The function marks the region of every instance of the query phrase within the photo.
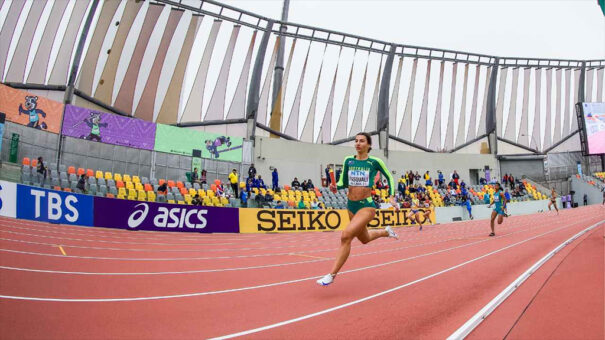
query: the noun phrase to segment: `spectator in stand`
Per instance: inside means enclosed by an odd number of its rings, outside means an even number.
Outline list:
[[[202,201],[199,195],[200,194],[196,194],[194,198],[192,200],[192,205],[199,206],[203,205],[202,204]]]
[[[221,183],[217,185],[216,186],[216,196],[219,197],[223,197],[225,196],[225,192],[224,187],[222,183]]]
[[[455,189],[457,188],[457,184],[452,178],[448,184],[448,189],[454,188]]]
[[[307,186],[307,181],[305,180],[303,180],[303,184],[302,182],[301,187],[303,191],[307,191],[308,187]]]
[[[342,173],[342,169],[340,168],[336,170],[335,175],[335,179],[337,183],[340,179],[341,173]]]
[[[262,179],[261,175],[258,175],[257,179],[255,181],[255,187],[260,188],[266,189],[266,186],[263,179]]]
[[[451,197],[449,193],[446,193],[445,197],[443,198],[443,202],[445,206],[449,206],[451,203]]]
[[[307,182],[307,190],[311,191],[312,190],[315,188],[313,183],[311,179],[308,179]]]
[[[239,192],[238,194],[239,185],[239,181],[236,168],[235,170],[234,168],[232,171],[232,173],[230,173],[228,177],[230,182],[231,187],[234,193],[236,198],[239,198]]]
[[[374,184],[376,185],[376,189],[384,189],[384,187],[383,183],[380,179]]]
[[[272,202],[274,198],[273,197],[268,191],[267,191],[265,195],[264,194],[264,198],[265,202]]]
[[[198,170],[199,169],[195,168],[194,169],[191,173],[190,177],[191,181],[191,183],[199,183],[199,179]]]
[[[408,183],[411,186],[413,186],[414,182],[414,175],[412,171],[411,170],[407,173]]]
[[[285,208],[281,200],[277,201],[277,203],[275,207],[275,209],[283,209]]]
[[[504,195],[507,202],[507,203],[511,201],[511,196],[508,189],[505,189],[505,191]]]
[[[313,201],[311,203],[311,209],[314,209],[315,210],[319,209],[319,204],[317,200],[318,199],[313,199]]]
[[[487,183],[486,179],[482,177],[479,179],[479,184],[482,185],[486,185]]]
[[[507,182],[508,184],[508,178],[509,178],[508,174],[505,173],[502,179],[502,183],[506,184]]]
[[[292,180],[291,185],[292,189],[297,190],[301,187],[300,183],[297,178],[296,176],[293,181]]]
[[[425,185],[427,186],[431,186],[432,184],[431,177],[428,170],[427,170],[425,174],[424,175]]]
[[[160,195],[166,195],[167,193],[167,182],[164,182],[158,187],[157,192]]]
[[[404,196],[406,188],[404,182],[400,180],[398,184],[398,190],[397,190],[401,196]],[[402,177],[403,179],[403,176]]]
[[[277,168],[274,168],[272,172],[272,188],[275,192],[279,187],[279,178],[277,170]]]
[[[460,177],[456,170],[454,170],[453,174],[451,176],[452,180],[456,183],[456,186],[458,186]]]
[[[452,187],[453,188],[450,188],[449,192],[451,196],[455,198],[457,195],[457,194],[456,190]]]
[[[491,202],[491,200],[489,194],[485,193],[483,196],[483,203],[486,204],[490,204]]]
[[[325,171],[326,181],[328,187],[330,186],[331,180],[330,175],[331,167],[328,165],[327,165],[324,171]]]
[[[243,207],[247,207],[248,197],[248,192],[246,191],[242,191],[240,195],[241,206]]]
[[[82,174],[79,179],[76,187],[80,190],[81,190],[81,192],[85,194],[87,193],[85,185],[86,185],[86,175],[84,174]]]
[[[248,170],[248,178],[255,178],[257,172],[254,166],[254,164],[251,164]]]
[[[201,171],[200,184],[206,184],[207,182],[207,171],[204,169]]]
[[[460,187],[462,188],[466,188],[466,184],[463,179],[460,183]]]
[[[513,192],[512,196],[515,197],[521,197],[522,195],[520,187],[516,187]]]
[[[248,178],[246,181],[246,191],[249,193],[254,186],[254,179],[252,178]]]
[[[417,170],[414,176],[415,180],[415,181],[419,182],[421,179],[421,177],[418,171]]]
[[[43,157],[38,157],[38,163],[36,173],[37,171],[38,177],[38,182],[39,180],[41,186],[44,186],[46,178],[48,173],[48,169],[45,165],[43,161]]]
[[[306,209],[306,206],[302,200],[301,199],[298,203],[298,209]]]
[[[444,184],[444,177],[443,173],[439,170],[438,171],[438,176],[439,184],[439,188],[442,188]]]
[[[588,195],[585,193],[583,196],[583,204],[584,206],[588,205]]]

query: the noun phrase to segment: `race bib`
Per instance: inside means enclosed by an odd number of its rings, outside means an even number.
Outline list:
[[[348,174],[349,182],[349,186],[358,186],[365,187],[369,186],[369,171],[361,170],[349,170]]]

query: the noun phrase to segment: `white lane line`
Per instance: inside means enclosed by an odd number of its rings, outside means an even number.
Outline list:
[[[261,327],[240,332],[217,337],[211,339],[228,339],[247,335],[279,327],[297,322],[335,311],[376,298],[429,279],[443,274],[501,252],[540,237],[568,227],[570,226],[565,226],[530,238],[510,245],[491,252],[440,271],[390,289],[356,300],[317,312],[277,323]],[[602,221],[596,224],[604,223]]]
[[[298,254],[319,253],[329,251],[334,251],[334,248],[326,248],[322,249],[316,249],[305,251],[261,254],[250,255],[217,256],[195,257],[163,258],[134,258],[112,257],[82,256],[68,256],[71,258],[99,260],[112,260],[135,261],[155,261],[162,260],[166,261],[189,260],[205,260],[254,258],[280,256],[288,255],[293,253]],[[439,239],[443,236],[454,235],[459,238],[460,236],[460,230],[454,230],[447,232],[436,232],[433,236],[425,237],[402,238],[404,235],[400,235],[401,241],[405,242],[430,239],[438,239],[438,243],[455,239],[457,238],[444,239],[446,240]],[[32,255],[57,257],[53,254],[34,252],[30,252],[0,248],[0,251],[23,254]],[[126,250],[128,249],[101,247],[79,246],[69,246],[72,248],[91,249],[102,250]],[[374,243],[363,245],[361,244],[352,246],[354,249],[363,247],[365,249],[372,247],[384,246],[382,242],[372,242]],[[50,245],[46,243],[35,243],[30,241],[6,239],[0,238],[0,240],[14,241],[14,242],[38,244],[43,245]],[[514,227],[505,227],[500,229],[501,231],[514,229]],[[473,236],[484,235],[484,233],[475,233],[467,236]],[[395,248],[394,251],[406,248]],[[147,250],[152,253],[155,250]],[[466,232],[467,228],[461,231]],[[268,248],[272,250],[277,248]]]
[[[468,335],[501,304],[536,271],[553,256],[578,238],[597,227],[605,221],[605,220],[597,223],[581,231],[562,243],[535,263],[508,286],[458,329],[447,338],[449,340],[454,340],[463,339]]]
[[[75,236],[111,238],[117,239],[148,240],[162,241],[162,239],[167,239],[164,241],[185,241],[187,242],[196,241],[196,239],[191,237],[186,239],[162,237],[147,238],[149,237],[109,236],[99,235],[95,233],[86,233],[79,230],[74,232],[56,231],[50,228],[29,228],[12,225],[0,225],[0,227],[4,227],[12,229],[23,230],[34,232],[41,232],[55,234],[59,234]],[[247,242],[250,240],[244,240],[241,238],[234,238],[228,239],[224,238],[219,241],[238,241],[240,242],[220,243],[193,243],[196,245],[234,245],[243,243],[246,244],[271,244],[272,242],[265,241]],[[330,237],[316,237],[322,235],[315,233],[314,237],[309,237],[292,240],[280,240],[273,243],[290,243],[303,241],[306,242],[311,242],[319,240],[328,240]],[[200,241],[207,241],[211,240],[207,237],[205,238],[196,238]],[[46,237],[46,235],[37,235],[40,237]],[[0,229],[0,233],[6,232]],[[138,242],[141,244],[146,244],[143,242]],[[237,234],[241,236],[246,234]],[[129,233],[133,231],[125,231]],[[166,232],[162,232],[162,234],[166,234]],[[255,234],[260,236],[262,234]]]
[[[135,301],[156,300],[202,296],[236,292],[264,288],[278,286],[305,281],[318,279],[316,276],[279,282],[268,284],[215,291],[201,292],[185,294],[144,297],[122,298],[52,298],[30,297],[18,296],[0,295],[0,298],[18,300],[41,301],[68,302],[114,302]],[[476,244],[485,242],[494,239],[493,237],[485,240],[470,243],[433,252],[414,256],[389,262],[368,266],[340,272],[339,275],[371,269],[408,261],[454,250],[467,247]],[[498,252],[516,245],[521,244],[539,237],[556,232],[563,229],[572,227],[569,225],[549,231],[519,242],[496,251]],[[512,233],[495,238],[503,238],[515,233]],[[471,262],[486,256],[484,255],[472,261]],[[440,272],[441,273],[448,271],[448,270]],[[433,274],[431,277],[437,275]]]
[[[275,256],[283,256],[295,254],[317,253],[318,252],[334,251],[334,248],[304,251],[298,252],[279,253],[248,255],[227,256],[217,257],[190,257],[168,258],[128,258],[106,257],[80,256],[75,255],[65,256],[59,256],[55,254],[22,251],[6,249],[0,249],[0,251],[12,253],[31,255],[52,257],[71,258],[83,259],[104,260],[143,261],[168,261],[205,260],[228,259],[255,258]],[[391,252],[428,245],[432,245],[451,241],[458,240],[458,236],[447,239],[439,240],[434,242],[422,243],[417,245],[394,248],[351,255],[352,257],[361,256]],[[530,228],[521,230],[504,235],[503,236],[511,235],[534,229],[530,227]],[[367,245],[357,245],[352,248],[359,248],[364,247],[364,249],[370,247]],[[484,232],[472,235],[470,236],[484,235]],[[507,231],[514,228],[510,227],[508,228],[501,228]],[[376,243],[376,245],[384,245],[384,243]],[[411,239],[409,240],[420,240],[421,238]]]

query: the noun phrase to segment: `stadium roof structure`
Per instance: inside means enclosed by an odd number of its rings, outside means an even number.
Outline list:
[[[211,0],[99,1],[53,2],[16,0],[4,4],[7,15],[0,32],[11,43],[0,46],[1,81],[13,87],[66,91],[65,102],[70,104],[74,95],[112,112],[155,122],[187,127],[220,125],[229,127],[228,132],[248,138],[268,135],[314,143],[342,144],[351,140],[358,131],[380,135],[381,148],[388,148],[389,141],[429,152],[454,152],[491,136],[500,141],[532,153],[579,150],[578,128],[574,105],[583,101],[603,101],[605,60],[566,60],[496,56],[401,44],[272,19]],[[271,84],[279,42],[284,41],[287,60],[279,93],[272,93]],[[18,25],[25,19],[38,25]]]

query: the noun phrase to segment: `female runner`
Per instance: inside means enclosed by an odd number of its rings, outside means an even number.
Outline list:
[[[559,212],[557,207],[556,200],[557,194],[554,188],[552,188],[551,191],[551,196],[550,201],[548,204],[549,213],[551,211],[551,207],[552,205],[555,209],[558,216]]]
[[[420,202],[420,201],[417,197],[417,196],[412,198],[411,207],[406,217],[412,221],[412,222],[416,222],[419,226],[419,231],[422,231],[422,222],[419,217],[421,213],[420,212],[420,207],[421,209]]]
[[[350,222],[341,235],[341,244],[331,272],[317,281],[319,285],[326,286],[332,283],[335,277],[346,261],[350,253],[351,243],[354,238],[365,244],[381,237],[390,237],[398,239],[398,235],[388,226],[383,230],[374,230],[368,231],[367,225],[374,217],[377,209],[372,199],[371,193],[374,179],[378,171],[388,179],[389,187],[390,202],[397,211],[399,208],[394,198],[395,187],[393,178],[382,160],[368,155],[371,148],[371,136],[367,133],[362,132],[356,135],[355,144],[357,155],[346,157],[343,164],[343,170],[337,185],[331,184],[330,188],[334,193],[338,189],[349,187],[348,206]]]
[[[500,183],[496,183],[496,193],[494,193],[493,202],[488,205],[489,209],[494,203],[495,205],[494,210],[492,211],[490,223],[491,228],[491,232],[488,236],[495,236],[495,228],[494,223],[497,216],[498,218],[498,224],[502,223],[504,217],[508,217],[505,211],[507,202],[504,194],[501,187]]]

